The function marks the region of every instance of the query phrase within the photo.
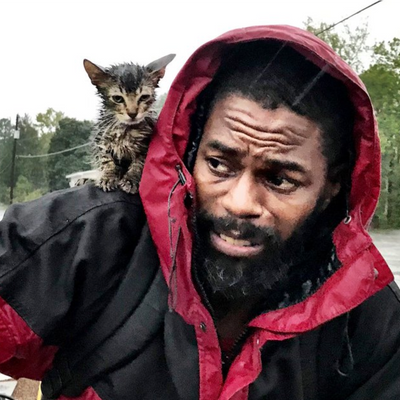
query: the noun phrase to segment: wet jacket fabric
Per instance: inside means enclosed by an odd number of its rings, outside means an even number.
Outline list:
[[[53,193],[33,202],[10,207],[0,225],[0,371],[10,375],[43,379],[59,398],[98,399],[191,399],[212,400],[279,399],[308,400],[317,399],[380,400],[400,398],[400,310],[398,289],[391,282],[393,277],[366,230],[376,207],[380,183],[380,160],[379,141],[372,106],[363,84],[347,65],[325,44],[309,33],[287,26],[245,28],[229,32],[203,46],[195,52],[175,79],[158,122],[143,172],[139,197],[118,192],[104,193],[90,186]],[[224,377],[222,373],[221,348],[212,318],[195,288],[191,274],[192,237],[190,231],[190,213],[196,193],[193,179],[182,161],[188,142],[191,115],[195,109],[195,99],[210,81],[221,62],[224,51],[237,42],[274,39],[291,46],[346,85],[356,110],[354,134],[357,155],[350,196],[350,217],[338,225],[333,234],[335,250],[340,266],[314,293],[296,304],[259,315],[249,323],[251,332]],[[81,382],[80,378],[92,367],[103,372],[91,375],[89,381]],[[61,394],[57,389],[60,379],[63,383]],[[67,363],[70,354],[78,355]]]

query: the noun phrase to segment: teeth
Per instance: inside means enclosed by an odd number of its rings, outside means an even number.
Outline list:
[[[227,236],[223,234],[219,234],[220,238],[229,243],[234,245],[241,246],[250,246],[252,245],[251,242],[244,240],[235,239],[231,237]]]

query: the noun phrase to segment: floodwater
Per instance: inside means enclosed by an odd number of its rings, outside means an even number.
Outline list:
[[[393,231],[375,231],[371,233],[374,243],[385,259],[394,274],[396,282],[400,287],[400,230],[395,230]]]

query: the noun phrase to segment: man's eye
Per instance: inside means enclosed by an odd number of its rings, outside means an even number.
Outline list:
[[[291,192],[298,188],[300,185],[296,182],[293,180],[280,176],[268,176],[267,179],[268,184],[272,186],[280,191],[285,192]]]
[[[210,169],[214,172],[216,172],[222,174],[227,174],[229,171],[229,167],[219,160],[211,157],[211,158],[206,159]]]
[[[111,97],[114,102],[120,104],[124,102],[124,98],[123,97],[118,95],[115,95]]]

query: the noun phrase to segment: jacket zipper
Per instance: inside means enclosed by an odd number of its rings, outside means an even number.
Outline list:
[[[226,377],[228,371],[233,361],[238,354],[240,346],[243,344],[243,341],[247,336],[249,332],[249,327],[245,326],[241,333],[237,336],[229,351],[225,352],[221,350],[221,356],[222,368],[223,376]],[[215,316],[215,312],[209,300],[205,290],[198,277],[198,270],[197,263],[194,263],[194,276],[198,287],[200,291],[200,294],[204,304],[208,310],[214,323],[215,327],[217,320]],[[194,245],[193,247],[193,259],[197,260],[196,259],[197,253],[196,255],[197,249]],[[192,222],[194,225],[195,221],[194,214],[193,212]],[[218,338],[220,338],[217,331]]]
[[[183,187],[186,183],[186,179],[179,164],[178,163],[175,167],[178,175],[178,179],[173,186],[169,194],[168,199],[168,206],[167,210],[168,218],[168,230],[170,250],[171,266],[171,272],[169,278],[169,297],[168,301],[169,305],[169,310],[170,312],[175,309],[176,303],[177,290],[176,285],[176,259],[177,251],[181,234],[181,226],[178,227],[177,236],[175,244],[173,242],[173,224],[177,221],[171,214],[171,208],[172,196],[175,190],[180,183]]]

